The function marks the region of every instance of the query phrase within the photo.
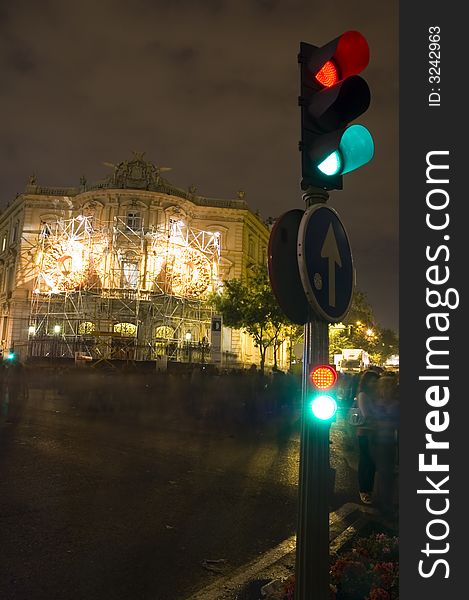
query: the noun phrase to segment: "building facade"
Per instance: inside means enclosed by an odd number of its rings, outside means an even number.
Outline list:
[[[212,312],[206,298],[227,279],[244,278],[252,266],[266,264],[269,229],[249,208],[241,191],[235,200],[210,199],[197,194],[193,186],[187,191],[175,187],[161,175],[163,170],[144,159],[143,154],[135,154],[133,158],[114,166],[112,175],[100,183],[90,184],[83,177],[78,187],[62,188],[41,186],[33,175],[25,189],[0,215],[0,326],[1,344],[4,351],[12,348],[24,359],[29,356],[75,356],[77,352],[105,360],[117,359],[150,360],[164,355],[173,360],[210,360],[211,326]],[[258,361],[259,355],[250,337],[239,331],[223,327],[221,339],[222,361],[227,364],[247,364]]]

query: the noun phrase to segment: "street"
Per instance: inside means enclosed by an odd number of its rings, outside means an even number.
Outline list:
[[[7,393],[4,385],[0,402],[0,597],[4,600],[182,600],[194,591],[210,583],[220,571],[227,574],[295,533],[299,452],[299,410],[295,404],[284,406],[263,388],[252,394],[252,383],[246,375],[187,377],[153,373],[146,375],[77,371],[62,374],[57,370],[48,374],[27,371],[19,388]],[[353,453],[342,418],[332,426],[331,465],[336,469],[335,492],[330,509],[358,499]]]

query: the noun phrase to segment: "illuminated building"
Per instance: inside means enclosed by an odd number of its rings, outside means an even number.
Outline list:
[[[191,360],[209,359],[210,328],[212,312],[206,301],[207,295],[227,279],[244,277],[252,265],[265,264],[269,232],[267,226],[249,208],[241,191],[234,200],[211,199],[198,195],[192,186],[186,191],[176,188],[160,175],[163,171],[136,153],[133,159],[114,166],[112,175],[100,183],[90,184],[83,177],[78,187],[58,188],[41,186],[33,175],[25,189],[0,215],[0,333],[3,351],[12,348],[24,359],[29,356],[75,356],[76,351],[105,360],[119,359],[150,360],[164,354],[174,360],[187,360],[187,349],[190,344]],[[222,345],[223,363],[242,364],[258,362],[258,353],[249,336],[223,326]]]

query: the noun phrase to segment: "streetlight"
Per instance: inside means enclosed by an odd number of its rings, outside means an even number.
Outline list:
[[[53,332],[54,336],[52,340],[52,355],[56,357],[59,356],[59,334],[61,333],[61,329],[62,329],[60,325],[56,324],[53,328]]]

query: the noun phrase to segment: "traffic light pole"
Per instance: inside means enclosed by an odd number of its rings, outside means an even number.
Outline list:
[[[302,419],[300,445],[299,500],[296,552],[295,587],[295,600],[329,600],[329,497],[330,481],[329,458],[329,433],[330,423],[308,418],[307,393],[310,387],[309,378],[311,367],[329,362],[328,323],[316,316],[310,308],[308,321],[304,327],[304,342],[302,392]],[[310,188],[302,195],[307,207],[319,203],[326,203],[329,194],[320,188]]]
[[[305,338],[303,360],[302,419],[300,448],[299,505],[297,536],[295,600],[329,600],[329,491],[330,487],[329,444],[330,419],[324,419],[316,413],[308,398],[311,387],[309,377],[312,369],[328,363],[328,322],[339,322],[349,311],[354,285],[354,269],[348,236],[336,212],[324,205],[328,199],[327,190],[342,189],[342,176],[368,163],[374,155],[374,143],[370,132],[362,125],[350,123],[369,108],[371,97],[368,85],[359,75],[369,63],[369,46],[364,36],[359,31],[348,31],[321,47],[301,41],[298,61],[300,65],[301,151],[301,183],[307,210],[301,218],[297,231],[297,261],[302,288],[308,303],[303,310],[288,311],[300,315],[296,322],[305,324]],[[288,244],[294,229],[296,213],[290,210],[287,228],[287,218],[283,217],[283,240],[276,232],[275,249],[285,248],[285,263],[278,256],[274,265],[292,265],[294,254]],[[295,291],[295,271],[291,268],[290,287]],[[274,276],[272,288],[280,287]],[[315,396],[313,402],[319,401],[320,396]]]

